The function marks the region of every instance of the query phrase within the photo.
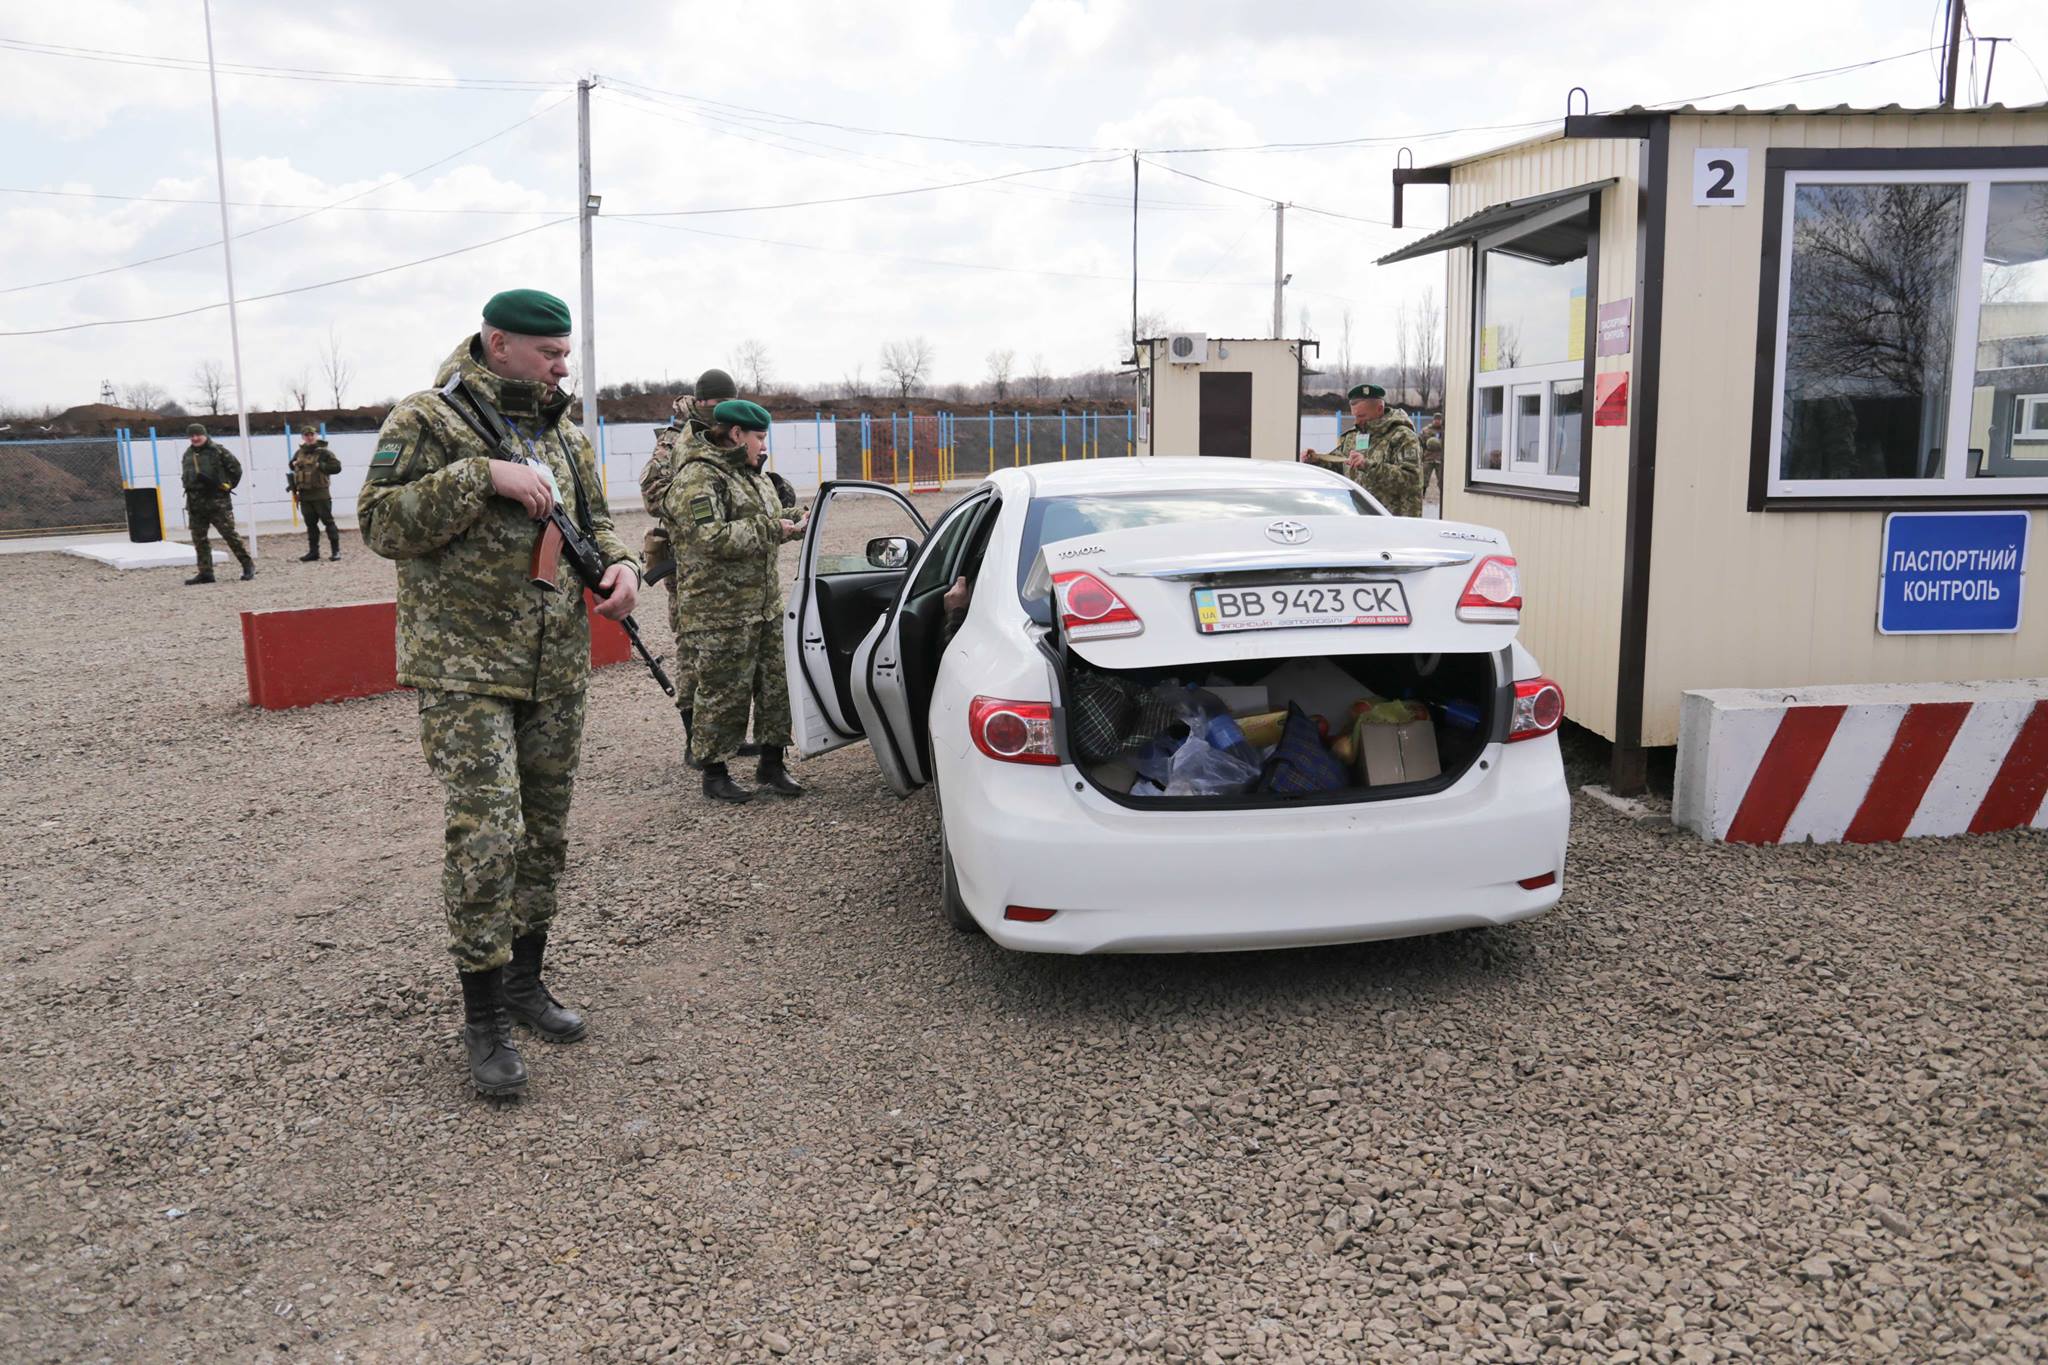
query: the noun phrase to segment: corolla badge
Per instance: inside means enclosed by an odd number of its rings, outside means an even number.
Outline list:
[[[1287,519],[1282,519],[1269,524],[1265,531],[1266,536],[1274,542],[1285,545],[1299,545],[1311,539],[1312,531],[1308,526],[1298,521]]]

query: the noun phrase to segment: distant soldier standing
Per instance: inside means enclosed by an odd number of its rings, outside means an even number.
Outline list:
[[[341,462],[317,431],[309,428],[301,432],[301,444],[293,455],[287,477],[287,491],[296,496],[306,527],[309,549],[300,562],[313,562],[319,559],[320,528],[324,522],[331,550],[331,559],[339,560],[339,532],[333,516],[330,483],[331,476],[341,472]]]
[[[703,769],[703,794],[718,801],[745,802],[754,794],[731,780],[727,766],[745,740],[750,707],[760,752],[756,775],[769,791],[794,798],[804,791],[787,772],[784,758],[792,723],[784,668],[782,600],[777,571],[778,547],[802,535],[803,521],[787,519],[775,486],[761,470],[770,420],[767,411],[751,401],[729,400],[716,405],[707,431],[684,438],[678,468],[663,505],[663,519],[676,549],[677,608],[697,684],[690,757]]]
[[[736,385],[727,372],[713,368],[701,373],[694,386],[694,397],[680,396],[673,401],[671,423],[657,435],[654,452],[639,478],[644,507],[658,522],[644,534],[642,560],[650,576],[663,578],[668,597],[670,625],[678,643],[674,672],[675,699],[688,735],[692,727],[695,683],[689,651],[683,644],[683,627],[674,574],[674,551],[668,531],[660,522],[663,503],[679,463],[681,445],[693,432],[700,435],[710,426],[710,413],[719,402],[737,397]]]
[[[1326,454],[1307,453],[1306,460],[1343,473],[1371,493],[1393,516],[1421,516],[1423,489],[1423,450],[1412,421],[1405,412],[1386,407],[1384,387],[1363,383],[1348,390],[1354,424],[1344,432],[1334,450]]]
[[[239,461],[229,450],[212,441],[202,423],[188,426],[189,446],[182,460],[182,480],[198,572],[184,582],[189,586],[216,582],[208,528],[215,529],[242,566],[241,578],[248,581],[256,575],[253,561],[236,529],[232,493],[244,474]]]
[[[568,370],[570,314],[562,300],[536,290],[512,290],[488,301],[479,333],[464,339],[436,374],[436,388],[411,395],[394,408],[380,432],[359,508],[362,533],[370,550],[398,562],[398,681],[418,688],[421,746],[446,795],[443,893],[447,925],[464,995],[466,1044],[472,1085],[485,1096],[521,1094],[528,1072],[512,1041],[507,1014],[551,1042],[573,1042],[585,1033],[585,1020],[556,1001],[540,977],[567,852],[567,824],[586,711],[591,642],[582,591],[544,592],[528,576],[538,527],[559,499],[605,560],[598,613],[616,621],[635,606],[640,572],[614,529],[589,441],[566,419],[571,400],[558,387]]]

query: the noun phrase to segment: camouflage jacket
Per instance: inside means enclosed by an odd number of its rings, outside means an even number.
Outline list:
[[[707,424],[694,416],[680,423],[674,422],[658,431],[653,452],[639,479],[644,508],[658,523],[643,534],[642,560],[651,572],[656,565],[674,558],[669,533],[658,520],[662,515],[662,505],[677,468],[679,448],[684,438],[691,434],[702,434]],[[670,592],[674,593],[674,581],[664,580]]]
[[[302,443],[294,452],[289,466],[288,489],[303,497],[325,497],[329,495],[331,476],[341,472],[342,466],[338,457],[334,455],[323,438],[308,444]]]
[[[224,447],[210,439],[198,447],[187,447],[183,457],[181,474],[183,487],[188,502],[226,500],[231,490],[238,486],[244,472],[238,458]]]
[[[1311,457],[1313,462],[1346,475],[1367,490],[1395,516],[1420,516],[1422,507],[1424,453],[1410,417],[1399,409],[1389,409],[1376,420],[1346,429],[1333,452]],[[1364,456],[1364,462],[1358,469],[1349,468],[1348,460],[1354,452]]]
[[[398,562],[397,680],[411,686],[526,700],[564,695],[586,687],[590,664],[589,628],[583,596],[572,584],[556,593],[532,585],[527,572],[539,529],[520,505],[493,493],[490,458],[522,458],[530,452],[548,465],[563,503],[576,518],[579,486],[586,528],[607,565],[623,562],[639,568],[616,533],[591,446],[566,417],[570,399],[549,385],[501,379],[484,367],[474,335],[455,349],[436,376],[437,388],[459,373],[469,390],[493,405],[519,438],[493,451],[435,390],[414,393],[395,406],[380,431],[358,510],[364,541],[375,553]]]
[[[778,580],[778,554],[781,544],[782,505],[769,478],[748,466],[741,447],[720,447],[694,432],[680,444],[678,468],[664,500],[662,519],[676,549],[677,613],[693,629],[717,629],[779,618],[783,605]]]

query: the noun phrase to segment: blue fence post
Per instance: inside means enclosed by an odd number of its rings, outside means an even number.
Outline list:
[[[155,486],[161,489],[161,481],[156,427],[152,426],[149,431],[152,459],[152,475]]]

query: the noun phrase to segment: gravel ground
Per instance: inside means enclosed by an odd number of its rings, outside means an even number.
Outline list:
[[[593,1019],[583,1045],[529,1048],[531,1095],[501,1108],[468,1093],[438,912],[439,807],[404,695],[276,714],[246,708],[235,610],[388,597],[392,572],[349,537],[339,566],[265,558],[256,582],[185,591],[170,571],[122,575],[51,555],[0,558],[0,678],[9,700],[0,857],[0,1358],[10,1361],[827,1359],[832,1360],[2028,1360],[2043,1352],[2044,879],[2048,846],[2026,834],[1870,848],[1720,849],[1579,798],[1564,905],[1516,929],[1344,949],[1196,958],[1072,960],[1008,955],[941,926],[931,800],[895,801],[858,748],[801,765],[809,799],[733,810],[706,806],[680,763],[679,727],[643,672],[615,667],[596,679],[553,984]]]

